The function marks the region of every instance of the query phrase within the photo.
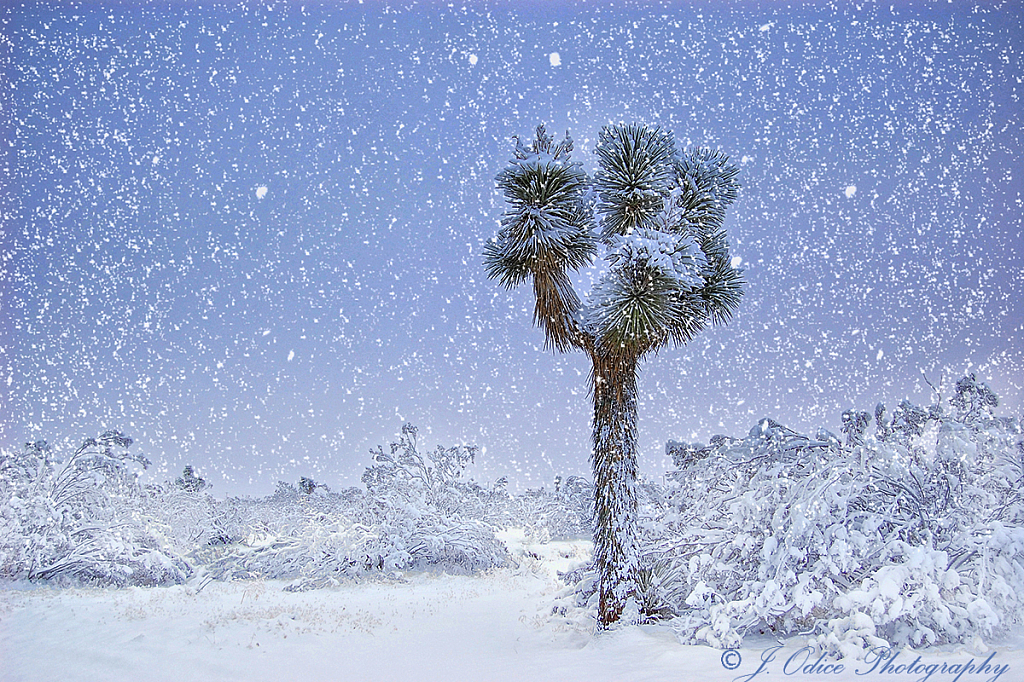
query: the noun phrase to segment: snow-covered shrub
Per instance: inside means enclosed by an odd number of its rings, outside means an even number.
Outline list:
[[[513,496],[507,492],[505,478],[488,488],[464,477],[465,468],[474,461],[477,451],[476,446],[438,447],[434,452],[424,457],[417,450],[417,429],[408,423],[403,428],[400,441],[390,445],[390,453],[385,453],[380,446],[373,453],[375,465],[367,469],[363,477],[369,496],[380,499],[397,497],[410,504],[431,509],[443,515],[457,515],[464,519],[473,519],[498,528],[523,527],[538,537],[545,536],[555,540],[592,536],[593,484],[580,477],[556,478],[554,492],[545,488],[528,490],[523,495]]]
[[[846,437],[845,444],[850,447],[859,445],[863,445],[866,432],[872,416],[867,412],[854,410],[845,410],[842,415],[842,431]]]
[[[311,495],[319,491],[328,492],[329,490],[325,484],[321,484],[310,478],[304,476],[300,478],[298,485],[299,490],[304,494]]]
[[[456,446],[448,449],[438,445],[434,453],[424,456],[419,453],[417,444],[418,430],[413,424],[403,425],[399,443],[390,443],[390,453],[386,453],[380,445],[372,452],[374,464],[365,471],[362,479],[371,495],[379,497],[397,496],[411,503],[428,506],[443,514],[453,514],[461,510],[465,490],[461,478],[466,467],[475,460],[478,449],[474,446]]]
[[[476,520],[444,516],[426,509],[420,509],[396,497],[366,497],[350,502],[334,499],[332,511],[322,511],[302,502],[269,498],[249,504],[249,533],[233,545],[215,548],[204,554],[212,559],[208,569],[212,575],[225,578],[259,575],[265,578],[300,579],[317,584],[329,579],[351,578],[400,570],[435,568],[453,572],[468,573],[503,565],[507,559],[504,547],[495,537],[492,527]]]
[[[925,410],[904,401],[890,418],[881,404],[877,410],[878,436],[866,438],[867,413],[844,414],[845,445],[825,431],[810,439],[765,418],[742,440],[720,438],[708,448],[670,444],[677,466],[664,507],[651,509],[644,525],[650,604],[679,614],[672,623],[683,642],[703,642],[722,647],[737,646],[746,632],[806,633],[819,645],[851,654],[864,646],[961,642],[1019,625],[1024,618],[1024,465],[1019,424],[1013,419],[993,419],[984,408],[993,401],[968,381],[963,391],[982,395],[982,400],[953,402],[958,418],[947,416],[937,407]]]
[[[177,554],[185,556],[204,546],[222,544],[230,542],[239,536],[232,536],[225,518],[231,507],[230,501],[219,501],[202,488],[190,489],[176,484],[146,485],[138,497],[136,504],[138,515],[149,533],[160,540],[161,544]]]
[[[374,463],[363,476],[367,494],[304,494],[288,483],[280,483],[273,497],[247,504],[248,529],[240,543],[221,549],[208,568],[213,575],[224,577],[259,575],[265,578],[298,579],[302,585],[319,585],[332,580],[411,569],[434,568],[467,574],[506,564],[508,552],[494,534],[494,527],[479,517],[486,516],[488,492],[461,477],[477,451],[471,447],[439,448],[425,458],[417,451],[417,428],[406,424],[398,443],[391,443],[389,454],[379,447],[373,453]]]
[[[451,572],[472,573],[503,565],[507,559],[507,552],[490,527],[478,521],[446,518],[435,514],[418,515],[408,509],[382,508],[376,522],[368,525],[354,521],[341,513],[311,515],[304,524],[287,532],[251,536],[243,543],[232,547],[208,567],[211,574],[226,578],[259,575],[265,578],[297,579],[316,586],[332,580],[390,573],[397,570],[440,569]]]
[[[950,402],[956,411],[958,419],[966,423],[972,423],[991,415],[991,410],[998,405],[998,397],[986,384],[977,381],[976,374],[972,373],[958,380],[955,389],[955,394]]]
[[[525,528],[529,537],[535,541],[562,540],[593,537],[593,527],[594,489],[592,483],[578,476],[570,476],[563,482],[561,477],[556,477],[554,491],[545,488],[528,490],[512,500],[512,520],[508,525]]]
[[[43,441],[29,444],[19,453],[4,453],[0,458],[0,577],[36,580],[78,581],[96,584],[147,585],[183,582],[189,570],[186,564],[166,553],[133,513],[133,505],[140,492],[136,477],[129,469],[130,464],[147,465],[145,458],[126,452],[132,441],[114,430],[95,438],[89,438],[62,464],[53,458],[51,448]]]

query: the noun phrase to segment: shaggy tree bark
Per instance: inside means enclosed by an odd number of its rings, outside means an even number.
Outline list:
[[[637,486],[638,470],[636,446],[637,440],[637,361],[633,358],[610,358],[592,353],[593,440],[592,461],[595,489],[594,561],[599,577],[599,617],[602,625],[617,621],[627,601],[636,588],[640,567],[638,539],[638,503]]]

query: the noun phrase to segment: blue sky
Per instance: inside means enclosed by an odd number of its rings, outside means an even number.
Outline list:
[[[576,140],[576,157],[593,173],[593,146],[602,124],[633,121],[663,126],[685,144],[722,148],[741,168],[742,195],[726,219],[732,245],[747,271],[747,292],[733,322],[646,363],[641,371],[641,470],[655,478],[668,467],[664,442],[743,434],[764,415],[803,431],[838,430],[843,409],[932,399],[922,374],[949,393],[957,377],[973,370],[1002,397],[1001,414],[1022,416],[1024,347],[1021,133],[1022,11],[1019,3],[727,3],[383,3],[139,4],[5,4],[0,8],[3,128],[0,269],[0,448],[42,438],[62,446],[114,427],[133,437],[158,481],[193,463],[221,494],[262,493],[307,474],[334,487],[356,484],[374,445],[394,439],[405,420],[419,425],[425,447],[472,442],[485,448],[472,473],[485,482],[504,475],[526,487],[590,469],[586,358],[544,352],[527,290],[506,292],[483,276],[481,247],[497,230],[502,208],[493,178],[511,156],[512,135],[530,136],[538,123]]]

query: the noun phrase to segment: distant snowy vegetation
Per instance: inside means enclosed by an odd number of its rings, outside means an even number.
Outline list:
[[[743,438],[717,436],[708,444],[667,443],[676,468],[661,481],[641,484],[644,568],[641,589],[627,610],[626,622],[665,621],[683,642],[735,648],[746,634],[805,635],[817,646],[851,655],[871,645],[965,643],[1019,626],[1024,618],[1024,439],[1017,419],[993,416],[997,396],[972,376],[959,381],[953,399],[922,408],[905,401],[891,412],[879,404],[872,413],[851,410],[844,414],[840,437],[822,429],[811,438],[764,418]],[[370,576],[400,578],[402,571],[431,570],[473,574],[516,561],[498,537],[503,530],[522,527],[535,540],[590,537],[593,487],[583,479],[556,480],[554,487],[512,496],[503,481],[485,486],[463,477],[478,451],[463,445],[421,454],[414,426],[405,426],[398,442],[374,451],[361,487],[334,492],[306,477],[296,486],[284,483],[269,497],[215,499],[191,467],[176,482],[141,487],[131,469],[149,463],[128,453],[131,440],[114,431],[87,441],[63,463],[41,441],[0,458],[0,577],[67,584],[152,585],[257,578],[289,579],[291,591],[315,589]],[[568,587],[554,599],[551,618],[594,628],[597,615],[594,568],[583,564],[563,575]]]

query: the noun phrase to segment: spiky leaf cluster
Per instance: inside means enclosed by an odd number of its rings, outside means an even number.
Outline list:
[[[589,329],[602,347],[611,352],[639,356],[671,339],[680,343],[690,340],[697,330],[686,322],[699,319],[702,313],[700,297],[696,294],[704,284],[703,274],[707,266],[706,258],[692,238],[666,232],[641,228],[628,235],[612,237],[606,257],[611,267],[592,292],[587,317]]]
[[[608,246],[609,271],[594,289],[586,318],[598,344],[610,352],[643,355],[669,342],[685,343],[710,324],[726,322],[737,307],[742,288],[742,273],[732,265],[723,225],[726,207],[737,198],[737,170],[722,153],[700,148],[678,155],[671,136],[656,129],[634,126],[611,126],[603,129],[597,152],[602,167],[596,177],[600,202],[596,211],[604,216],[602,238]],[[665,246],[657,253],[652,248],[622,248],[631,241],[651,243],[651,237]],[[677,261],[690,266],[680,268]]]
[[[681,221],[684,226],[709,237],[712,241],[725,240],[722,231],[726,208],[737,199],[739,184],[737,180],[738,170],[722,152],[705,148],[697,147],[680,156],[675,162],[675,186],[679,188],[677,204],[681,210]]]
[[[484,247],[487,273],[510,289],[532,278],[536,300],[535,323],[545,329],[548,345],[560,351],[581,346],[638,358],[668,342],[685,343],[709,325],[728,321],[737,307],[743,284],[741,272],[733,267],[723,225],[726,208],[737,198],[737,170],[721,152],[698,148],[679,154],[672,133],[640,125],[607,125],[600,133],[597,149],[599,168],[593,183],[597,201],[593,211],[588,198],[589,181],[578,165],[569,161],[573,141],[568,137],[557,145],[540,125],[535,141],[528,147],[517,141],[516,157],[496,179],[508,205],[498,236]],[[574,290],[567,273],[589,264],[596,253],[595,209],[609,266],[584,305]]]
[[[742,272],[732,265],[724,224],[726,209],[737,199],[739,184],[737,180],[738,170],[722,152],[698,147],[682,155],[676,163],[676,185],[679,197],[677,202],[680,212],[680,227],[694,235],[708,260],[705,284],[700,294],[708,321],[713,324],[726,323],[738,307],[743,285]]]
[[[498,235],[485,246],[485,266],[490,277],[497,278],[507,289],[521,284],[527,277],[555,269],[577,270],[591,262],[596,253],[596,245],[591,233],[591,212],[585,197],[588,180],[579,163],[571,163],[572,140],[567,135],[564,141],[555,146],[542,125],[537,128],[537,138],[529,148],[517,140],[516,158],[497,176],[497,183],[508,205]]]
[[[601,237],[606,241],[617,235],[624,235],[639,227],[653,227],[653,222],[663,208],[673,182],[676,150],[673,136],[656,128],[632,124],[603,127],[599,136],[597,155],[601,168],[594,179],[599,200],[597,211],[601,216]]]
[[[680,341],[685,341],[690,335],[683,334],[684,326],[671,322],[689,318],[694,311],[688,299],[680,294],[676,281],[661,270],[634,261],[612,270],[595,286],[595,303],[588,313],[591,327],[602,348],[614,354],[638,355],[661,344],[669,337],[678,336]]]
[[[503,217],[499,234],[484,247],[484,262],[489,277],[498,279],[505,288],[513,288],[532,276],[535,296],[534,322],[545,330],[547,344],[562,352],[579,344],[575,316],[581,304],[569,280],[567,271],[579,269],[591,263],[596,253],[596,241],[591,231],[592,211],[587,194],[588,180],[580,165],[569,161],[573,145],[568,136],[556,146],[541,124],[531,148],[517,141],[516,158],[496,177],[509,208]]]

